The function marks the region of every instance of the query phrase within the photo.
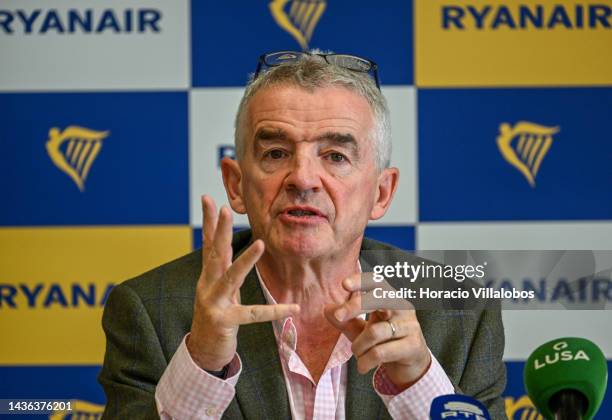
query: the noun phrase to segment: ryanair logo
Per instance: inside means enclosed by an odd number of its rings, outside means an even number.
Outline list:
[[[514,6],[477,4],[463,6],[455,5],[441,6],[441,22],[444,30],[457,30],[474,29],[478,30],[506,28],[513,30],[546,29],[550,30],[559,28],[572,29],[612,29],[612,8],[604,4],[587,4],[564,5],[551,2],[542,4],[527,5],[523,4]]]
[[[62,133],[58,128],[54,127],[49,130],[49,138],[46,144],[46,148],[49,155],[54,164],[71,178],[82,192],[84,188],[85,181],[94,162],[102,147],[102,140],[108,136],[109,131],[96,131],[76,126],[69,126]]]
[[[70,285],[63,285],[59,283],[46,284],[42,283],[33,284],[23,283],[14,284],[0,283],[0,310],[5,308],[10,309],[17,309],[27,308],[31,309],[42,308],[89,308],[103,307],[106,302],[114,284],[78,283],[75,282]]]
[[[543,416],[539,413],[527,395],[524,395],[519,398],[515,399],[511,397],[505,397],[505,408],[506,414],[509,420],[544,420]]]
[[[559,127],[548,127],[528,122],[518,122],[513,128],[507,123],[502,123],[499,128],[501,132],[497,138],[497,144],[500,151],[505,160],[519,171],[527,180],[532,187],[535,187],[535,179],[544,158],[552,145],[553,135],[559,132]]]
[[[49,416],[49,420],[67,420],[71,419],[88,420],[98,420],[102,418],[104,407],[103,405],[94,404],[86,401],[78,400],[71,400],[71,410],[61,411],[55,412]]]
[[[14,10],[6,9],[0,9],[0,34],[12,35],[31,34],[44,35],[48,33],[61,34],[73,34],[77,33],[90,34],[97,34],[160,33],[162,14],[160,10],[154,9],[105,9],[101,10],[91,9],[69,9],[61,11],[55,8],[46,10],[38,8],[33,10],[19,9]]]
[[[326,0],[271,0],[269,7],[273,17],[279,26],[290,34],[300,45],[303,50],[309,49],[309,43],[315,28],[326,7]]]

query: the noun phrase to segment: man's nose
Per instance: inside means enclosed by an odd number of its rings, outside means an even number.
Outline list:
[[[319,163],[315,158],[301,155],[295,155],[292,160],[287,177],[285,179],[285,187],[288,189],[296,190],[300,192],[311,191],[315,192],[320,190],[321,186],[320,170],[321,170]]]

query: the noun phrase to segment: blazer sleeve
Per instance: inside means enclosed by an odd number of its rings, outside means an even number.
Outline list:
[[[157,383],[167,365],[158,337],[149,315],[141,299],[129,285],[121,284],[113,289],[105,305],[102,324],[106,337],[106,349],[103,366],[98,378],[106,394],[107,402],[103,418],[108,419],[158,419],[154,396]]]
[[[505,390],[507,378],[505,365],[502,359],[505,341],[501,311],[498,307],[483,310],[480,315],[463,374],[456,388],[456,392],[474,397],[483,403],[488,409],[492,419],[507,419],[504,401],[502,394]]]

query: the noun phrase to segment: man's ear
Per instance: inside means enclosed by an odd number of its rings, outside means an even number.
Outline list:
[[[224,157],[221,162],[221,166],[223,182],[230,205],[234,211],[240,214],[246,214],[246,208],[243,200],[242,189],[242,171],[237,161],[229,158],[230,157]]]
[[[378,178],[378,185],[374,204],[370,216],[370,220],[377,220],[384,216],[391,203],[399,182],[399,169],[394,167],[392,168],[385,168],[380,174]]]

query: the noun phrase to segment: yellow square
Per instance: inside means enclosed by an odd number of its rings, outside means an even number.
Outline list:
[[[0,331],[4,342],[0,349],[0,365],[100,364],[103,360],[105,340],[101,325],[101,316],[106,295],[112,286],[190,251],[192,246],[191,229],[187,226],[144,226],[138,227],[8,228],[0,228]]]
[[[421,87],[516,86],[559,86],[612,85],[612,0],[570,0],[559,2],[544,0],[491,0],[481,1],[459,0],[450,1],[434,0],[415,0],[415,83]]]

